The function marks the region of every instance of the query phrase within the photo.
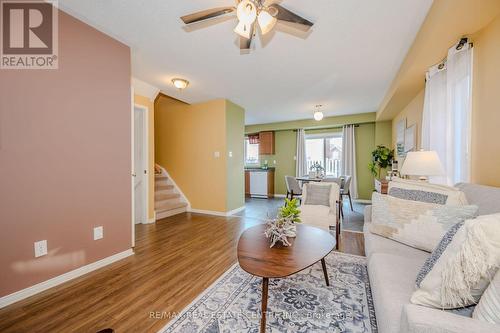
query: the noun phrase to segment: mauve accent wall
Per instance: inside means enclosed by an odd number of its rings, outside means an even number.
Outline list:
[[[125,250],[131,247],[131,142],[130,48],[61,11],[59,17],[59,70],[0,70],[0,296],[4,296]],[[34,241],[48,240],[48,256],[34,258]],[[94,226],[104,226],[104,239],[93,241]]]

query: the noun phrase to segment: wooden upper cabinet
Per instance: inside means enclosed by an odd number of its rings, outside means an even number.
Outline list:
[[[265,132],[260,132],[259,135],[259,154],[262,155],[274,155],[275,153],[275,133],[272,131],[267,131]]]

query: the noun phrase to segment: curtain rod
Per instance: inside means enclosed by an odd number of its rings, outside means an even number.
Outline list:
[[[326,127],[312,128],[305,128],[303,129],[307,131],[310,130],[320,130],[337,129],[341,129],[346,125],[352,125],[355,127],[359,127],[360,125],[369,124],[373,124],[376,122],[374,121],[370,121],[368,122],[364,122],[353,124],[349,124],[333,126]],[[271,131],[275,132],[286,131],[292,131],[296,132],[299,128],[289,128],[287,129],[270,129],[262,130],[258,132],[249,132],[244,134],[246,135],[257,134],[260,132]]]

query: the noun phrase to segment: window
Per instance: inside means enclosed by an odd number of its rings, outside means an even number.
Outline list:
[[[306,158],[308,171],[314,163],[319,163],[325,170],[326,176],[335,177],[340,177],[340,171],[342,152],[342,138],[341,134],[331,134],[313,135],[306,136]]]
[[[259,162],[259,144],[257,143],[250,143],[250,141],[248,137],[246,137],[245,140],[245,164],[258,164]]]

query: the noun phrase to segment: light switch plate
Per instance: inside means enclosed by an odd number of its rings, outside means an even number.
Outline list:
[[[229,151],[229,157],[232,157],[233,155],[232,151]]]
[[[47,240],[42,240],[34,243],[34,247],[35,257],[39,257],[42,256],[47,255]]]
[[[220,152],[219,151],[215,151],[214,153],[214,157],[217,158],[221,157],[220,156]]]
[[[96,226],[93,230],[94,236],[94,240],[98,240],[103,238],[103,227],[101,226],[97,227]]]

